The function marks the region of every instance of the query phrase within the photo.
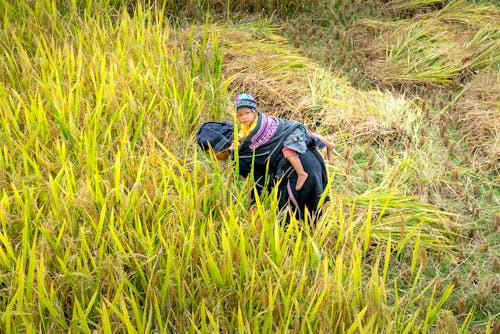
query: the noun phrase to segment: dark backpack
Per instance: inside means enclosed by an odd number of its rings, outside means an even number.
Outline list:
[[[196,140],[202,149],[206,150],[211,148],[215,151],[223,151],[227,149],[231,145],[233,141],[233,137],[234,127],[232,123],[228,121],[222,121],[220,122],[206,122],[201,125],[196,134]]]

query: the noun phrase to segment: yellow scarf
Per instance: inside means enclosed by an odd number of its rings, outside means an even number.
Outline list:
[[[240,140],[242,140],[246,138],[251,131],[255,128],[258,121],[259,116],[257,113],[257,117],[256,117],[253,122],[248,125],[244,124],[239,124],[240,126],[240,130],[238,136]]]

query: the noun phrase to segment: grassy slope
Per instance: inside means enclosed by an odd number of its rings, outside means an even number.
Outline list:
[[[132,18],[118,12],[112,18],[103,13],[57,21],[43,4],[30,15],[39,20],[23,21],[19,12],[4,18],[4,51],[1,93],[3,127],[2,131],[1,264],[2,326],[20,330],[121,329],[185,331],[189,329],[288,329],[298,331],[337,328],[365,330],[401,331],[404,326],[420,332],[433,324],[440,330],[456,328],[473,305],[477,305],[471,329],[484,330],[488,315],[496,319],[495,281],[498,277],[491,274],[498,248],[498,235],[487,233],[492,227],[486,223],[465,246],[458,259],[443,252],[442,226],[431,221],[453,225],[442,212],[401,195],[417,193],[424,200],[465,215],[459,221],[472,231],[470,223],[494,217],[494,206],[485,204],[478,217],[468,216],[452,192],[445,192],[454,184],[466,193],[485,194],[484,203],[498,198],[488,177],[465,167],[454,173],[441,163],[449,154],[432,128],[425,133],[426,142],[404,140],[396,135],[402,132],[381,133],[371,142],[352,140],[347,132],[358,128],[345,126],[338,134],[338,153],[329,168],[334,177],[333,207],[317,230],[299,232],[301,224],[293,222],[289,233],[276,227],[272,198],[248,209],[247,184],[233,178],[231,171],[198,154],[191,141],[198,119],[225,118],[229,87],[237,87],[222,76],[231,64],[221,56],[238,50],[226,45],[218,29],[187,31],[153,24],[154,17],[138,13]],[[370,107],[379,94],[358,92],[339,79],[336,100],[364,97]],[[429,299],[434,287],[438,296],[451,282],[459,285],[442,310],[439,301]],[[294,51],[267,32],[270,45],[287,56]],[[299,69],[309,69],[308,60],[295,57]],[[246,38],[254,44],[263,39],[258,34]],[[402,228],[402,220],[409,227],[421,226],[414,230]],[[391,101],[390,95],[382,95],[381,101]],[[241,205],[235,205],[233,198],[239,198]],[[449,162],[458,167],[461,160]]]

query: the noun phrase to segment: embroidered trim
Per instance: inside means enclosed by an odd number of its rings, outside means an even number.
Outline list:
[[[260,114],[263,116],[260,128],[256,134],[251,138],[251,142],[252,142],[249,146],[252,150],[270,142],[271,139],[274,135],[279,126],[279,119],[274,116],[269,116],[264,114]]]

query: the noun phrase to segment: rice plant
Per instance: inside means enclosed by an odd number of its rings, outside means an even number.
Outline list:
[[[207,23],[201,30],[196,27],[181,28],[166,20],[160,8],[116,6],[116,2],[65,2],[62,8],[54,2],[2,1],[0,76],[1,151],[0,156],[0,324],[5,333],[18,332],[177,332],[315,332],[354,333],[430,332],[441,329],[442,319],[456,320],[445,308],[454,284],[422,279],[426,252],[450,251],[449,259],[454,259],[451,215],[392,189],[376,189],[358,196],[345,196],[330,188],[331,204],[315,227],[292,218],[287,228],[280,223],[275,193],[256,195],[252,205],[250,182],[238,179],[231,165],[218,162],[198,150],[191,138],[202,120],[225,118],[232,80],[223,75],[224,54],[240,52],[237,47],[220,43],[220,29]],[[467,332],[470,316],[461,325],[460,332]]]

